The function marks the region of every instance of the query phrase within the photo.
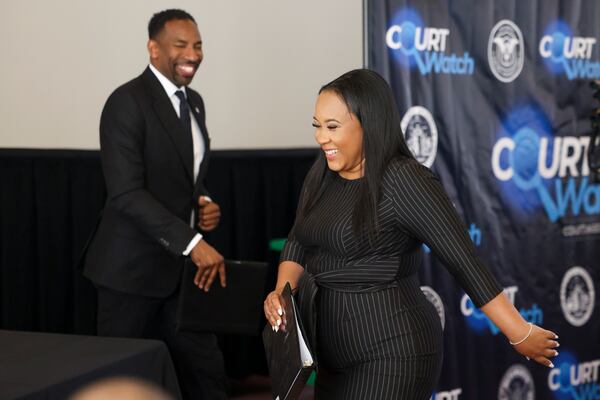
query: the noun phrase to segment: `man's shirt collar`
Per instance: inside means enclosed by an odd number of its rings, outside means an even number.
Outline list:
[[[159,81],[163,87],[169,98],[170,98],[174,95],[177,90],[182,90],[187,99],[187,93],[184,86],[178,87],[161,73],[161,72],[150,63],[149,66],[150,70],[152,71]]]

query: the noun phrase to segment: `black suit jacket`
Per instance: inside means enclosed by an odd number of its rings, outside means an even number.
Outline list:
[[[197,92],[187,88],[188,102],[204,136],[205,152],[196,181],[193,180],[193,157],[192,138],[186,134],[170,100],[161,84],[148,67],[140,76],[116,89],[107,100],[102,113],[100,127],[101,161],[107,188],[107,200],[98,226],[84,254],[84,274],[96,284],[123,292],[155,297],[166,297],[176,289],[181,273],[183,252],[196,233],[190,226],[191,210],[197,206],[198,195],[207,194],[203,184],[210,155],[203,100]]]

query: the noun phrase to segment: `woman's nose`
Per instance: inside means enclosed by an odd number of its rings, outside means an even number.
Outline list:
[[[324,129],[317,128],[316,132],[315,133],[315,138],[316,142],[320,145],[322,145],[328,142],[329,140],[329,135],[326,134],[323,130]]]

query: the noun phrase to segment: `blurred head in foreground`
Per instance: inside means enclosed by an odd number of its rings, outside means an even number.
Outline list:
[[[90,384],[74,394],[69,400],[173,400],[173,398],[162,389],[154,384],[134,378],[110,378]]]

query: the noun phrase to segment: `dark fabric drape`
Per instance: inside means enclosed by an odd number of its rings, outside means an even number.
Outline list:
[[[96,294],[93,285],[83,277],[76,267],[80,254],[96,222],[106,196],[98,151],[35,150],[1,149],[0,157],[0,328],[49,332],[95,334]],[[270,284],[274,283],[277,255],[269,251],[268,244],[271,239],[285,237],[293,222],[301,184],[317,153],[312,149],[267,151],[216,151],[212,153],[207,185],[213,198],[221,205],[222,219],[219,228],[206,237],[226,258],[266,261],[271,261]],[[259,337],[223,336],[221,342],[230,376],[241,376],[254,372],[266,372],[262,344]]]

